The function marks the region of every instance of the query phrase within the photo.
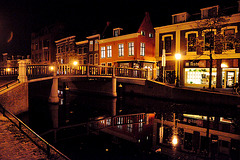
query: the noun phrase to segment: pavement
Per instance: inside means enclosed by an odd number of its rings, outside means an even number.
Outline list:
[[[48,159],[46,153],[40,149],[24,134],[10,121],[0,113],[0,159],[7,160],[17,160],[15,159],[22,160],[37,160]]]

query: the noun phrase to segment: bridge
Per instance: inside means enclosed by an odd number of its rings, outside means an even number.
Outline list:
[[[107,79],[109,83],[105,88],[95,88],[96,91],[99,90],[99,93],[104,93],[110,96],[115,97],[117,96],[116,87],[117,89],[117,82],[130,83],[134,84],[145,85],[146,79],[151,79],[152,76],[150,70],[140,69],[126,68],[114,67],[110,67],[95,65],[80,65],[58,64],[55,63],[47,65],[31,64],[26,64],[26,60],[19,60],[19,67],[0,67],[0,77],[14,77],[21,83],[28,83],[26,84],[47,80],[53,80],[52,84],[51,93],[49,98],[49,102],[54,103],[58,103],[59,100],[58,95],[58,85],[59,79],[65,80],[71,78],[88,78],[88,80]],[[15,82],[9,83],[1,86],[0,90],[6,89],[10,86],[13,86],[14,83],[16,84],[16,80]]]

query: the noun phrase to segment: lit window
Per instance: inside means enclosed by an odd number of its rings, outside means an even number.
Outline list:
[[[98,51],[98,41],[96,39],[95,42],[94,47],[95,45],[94,51]]]
[[[120,44],[118,45],[119,51],[119,57],[125,56],[124,55],[124,44]]]
[[[107,46],[107,57],[110,58],[112,57],[112,46]]]
[[[153,34],[151,33],[149,33],[149,38],[153,38]]]
[[[105,58],[105,47],[101,47],[101,58]]]
[[[140,56],[145,56],[145,43],[140,43]]]
[[[89,43],[89,51],[93,51],[93,41],[92,39]]]
[[[128,43],[129,55],[129,56],[133,56],[134,54],[134,42],[130,42],[132,43]]]
[[[145,32],[143,31],[141,31],[141,35],[145,36]]]

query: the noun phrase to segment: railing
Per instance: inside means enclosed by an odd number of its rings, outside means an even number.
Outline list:
[[[119,68],[115,68],[115,72],[116,76],[125,77],[141,78],[147,79],[148,73],[148,71],[144,69],[139,69],[127,68],[123,68],[117,67]]]
[[[13,86],[18,83],[20,83],[20,81],[18,80],[13,80],[0,86],[0,92],[5,90],[12,86]]]
[[[113,76],[114,73],[116,77],[117,76],[122,77],[143,78],[146,79],[148,75],[148,71],[144,69],[123,68],[117,67],[118,68],[105,66],[93,65],[81,65],[77,66],[62,64],[61,63],[58,67],[57,74],[60,75],[79,75],[98,76]],[[114,70],[115,72],[112,71]]]
[[[52,76],[53,76],[54,66],[46,65],[27,65],[27,69],[26,67],[27,71],[26,72],[28,79],[39,78],[47,77]]]
[[[0,76],[5,76],[14,75],[18,75],[18,67],[0,67]]]
[[[47,153],[48,157],[51,159],[65,159],[70,160],[69,158],[59,151],[54,147],[47,142],[31,129],[24,123],[14,115],[3,107],[1,104],[0,107],[2,114],[6,117],[19,128],[19,130],[23,132],[28,138],[40,148]]]

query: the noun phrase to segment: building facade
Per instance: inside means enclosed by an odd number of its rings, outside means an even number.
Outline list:
[[[148,68],[152,70],[153,70],[155,62],[154,47],[154,30],[148,13],[146,13],[144,18],[137,32],[135,33],[123,35],[121,33],[123,29],[121,28],[114,28],[113,31],[113,35],[112,37],[99,40],[99,58],[100,62],[99,63],[100,65],[109,66],[123,67],[134,68]]]
[[[186,12],[172,15],[172,23],[174,24],[155,28],[155,51],[156,59],[158,62],[158,75],[161,75],[163,71],[162,63],[165,59],[162,59],[163,54],[163,50],[165,50],[166,59],[165,75],[176,74],[179,68],[180,76],[180,84],[183,86],[207,87],[209,83],[210,68],[212,68],[212,79],[211,83],[213,87],[224,88],[233,86],[233,84],[239,82],[240,54],[240,48],[236,41],[240,39],[240,35],[239,31],[240,27],[240,13],[231,14],[230,16],[220,16],[220,11],[219,6],[211,6],[213,7],[202,8],[199,20],[190,20],[191,15]],[[176,53],[181,53],[180,65],[178,67],[178,61],[174,58]],[[215,27],[211,26],[210,22],[214,20],[218,21]],[[226,37],[230,37],[232,41],[226,39]],[[212,64],[211,61],[211,56],[212,58]]]
[[[63,33],[63,29],[65,28],[61,25],[59,24],[57,25],[53,25],[42,29],[38,32],[32,33],[31,38],[31,59],[33,63],[44,64],[49,64],[56,61],[56,47],[55,42]]]
[[[79,59],[78,58],[76,50],[75,40],[76,36],[68,36],[70,37],[66,37],[59,40],[55,41],[57,49],[56,58],[56,62],[59,64],[71,64],[75,61]]]

